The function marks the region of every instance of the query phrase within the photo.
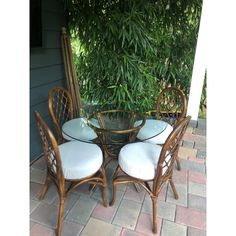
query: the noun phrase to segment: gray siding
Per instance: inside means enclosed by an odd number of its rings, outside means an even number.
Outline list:
[[[39,156],[42,152],[41,142],[34,116],[34,111],[37,110],[42,116],[45,121],[52,129],[54,131],[47,107],[48,91],[55,86],[66,86],[66,81],[60,43],[61,27],[66,26],[66,19],[63,7],[62,1],[58,0],[42,0],[42,28],[43,46],[40,48],[31,48],[30,53],[30,161],[32,161]]]

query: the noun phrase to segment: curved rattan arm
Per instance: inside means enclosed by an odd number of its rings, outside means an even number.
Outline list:
[[[72,99],[70,93],[65,89],[61,87],[56,87],[49,91],[48,98],[48,107],[50,115],[57,133],[57,139],[59,144],[63,142],[62,132],[61,128],[63,124],[64,123],[68,120],[73,118],[73,110]]]
[[[179,88],[173,86],[171,87],[165,88],[160,94],[157,99],[156,107],[157,115],[156,113],[157,119],[163,119],[170,123],[172,125],[176,125],[178,121],[182,120],[186,115],[187,107],[187,102],[186,98],[184,94]]]

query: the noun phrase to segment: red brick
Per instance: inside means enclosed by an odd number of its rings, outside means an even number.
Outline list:
[[[206,199],[207,198],[203,197],[197,195],[189,194],[188,197],[188,207],[194,209],[201,211],[207,212],[206,211]]]
[[[30,197],[31,199],[39,195],[40,192],[43,186],[43,185],[38,183],[32,182],[30,182]]]
[[[30,232],[30,236],[53,236],[54,232],[55,231],[51,229],[46,227],[39,224],[35,224],[32,228]]]
[[[205,143],[206,143],[206,138],[205,136],[193,134],[186,132],[183,137],[183,141],[184,140],[192,142]]]
[[[95,208],[92,213],[92,217],[102,220],[106,222],[111,222],[116,212],[117,208],[117,206],[113,205],[115,206],[107,207],[107,208],[102,205],[99,202]]]
[[[143,213],[141,213],[138,219],[135,231],[142,233],[146,235],[155,235],[152,233],[153,220],[152,215]],[[160,235],[160,231],[161,227],[162,219],[158,218],[157,229],[157,234],[155,234],[156,236]]]
[[[141,186],[140,188],[140,192],[137,192],[137,191],[134,186],[133,183],[132,185],[128,185],[128,186],[124,195],[124,199],[126,199],[134,201],[141,203],[143,202],[145,196],[145,192],[146,192]]]
[[[188,236],[206,236],[206,231],[193,228],[189,227],[188,228]]]
[[[199,172],[189,171],[189,182],[197,183],[202,184],[206,184],[206,175]]]
[[[195,158],[189,157],[188,160],[192,161],[199,164],[205,164],[205,160],[203,159],[201,159],[194,157]]]
[[[176,217],[176,223],[184,224],[185,225],[203,230],[207,229],[206,228],[206,213],[201,211],[196,210],[183,207],[179,206],[177,206]]]
[[[192,158],[196,158],[197,153],[197,149],[188,148],[184,147],[180,147],[179,150],[178,155],[180,158],[187,159],[188,157]]]
[[[175,170],[173,172],[173,179],[174,183],[179,184],[179,183],[182,184],[187,184],[188,174],[188,170],[181,169],[183,170],[179,171]]]
[[[64,223],[63,221],[62,230],[62,235],[70,236],[74,236],[79,234],[82,230],[84,226],[85,225],[77,224],[79,223],[69,222],[65,221]]]
[[[141,233],[131,230],[124,228],[123,229],[120,235],[121,236],[144,236],[143,233]]]

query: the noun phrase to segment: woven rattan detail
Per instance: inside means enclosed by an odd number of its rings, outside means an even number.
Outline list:
[[[73,117],[73,109],[71,96],[67,90],[61,87],[57,87],[52,89],[49,93],[49,99],[48,103],[49,107],[49,112],[53,121],[57,134],[58,138],[58,142],[61,143],[63,142],[62,133],[62,132],[61,128],[64,123],[69,120]]]
[[[165,121],[172,125],[174,125],[180,120],[185,117],[187,108],[187,104],[185,96],[181,90],[175,87],[168,87],[161,92],[157,99],[157,119],[160,119]]]

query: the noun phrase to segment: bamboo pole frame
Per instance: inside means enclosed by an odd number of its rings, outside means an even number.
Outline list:
[[[80,90],[75,70],[73,61],[73,57],[71,47],[71,43],[65,27],[62,27],[61,38],[61,43],[65,72],[67,80],[67,88],[71,94],[73,107],[75,117],[79,117],[80,115],[80,109],[82,106],[81,101]]]

